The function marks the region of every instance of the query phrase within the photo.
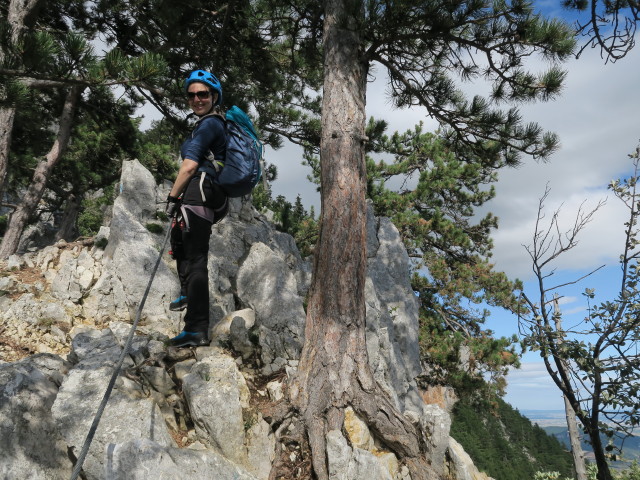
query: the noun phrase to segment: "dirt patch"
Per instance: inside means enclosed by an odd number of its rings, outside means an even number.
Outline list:
[[[45,278],[42,272],[39,268],[31,267],[24,267],[19,270],[11,271],[10,273],[16,280],[19,283],[27,284],[32,285],[39,282],[43,282]]]
[[[11,277],[13,281],[13,285],[8,287],[6,290],[0,290],[0,295],[5,296],[15,301],[23,294],[29,292],[37,293],[38,290],[41,290],[47,286],[47,282],[43,273],[39,268],[23,266],[21,269],[16,268],[9,270],[5,268],[0,271],[0,277]],[[39,287],[33,287],[38,284],[42,285]]]
[[[171,436],[175,442],[178,448],[185,448],[192,444],[193,442],[189,440],[188,435],[186,431],[175,431],[169,427],[169,432]]]

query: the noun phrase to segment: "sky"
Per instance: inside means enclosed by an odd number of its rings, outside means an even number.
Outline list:
[[[574,287],[561,291],[564,320],[568,324],[584,317],[586,305],[580,293],[587,287],[596,289],[597,299],[615,295],[619,274],[617,259],[622,247],[625,207],[606,189],[609,181],[631,173],[631,163],[628,157],[640,143],[640,46],[636,46],[624,59],[609,65],[600,58],[599,50],[587,49],[581,57],[563,65],[568,72],[563,93],[555,101],[519,106],[524,120],[538,122],[543,128],[559,134],[561,147],[546,163],[524,158],[520,167],[502,171],[496,186],[496,197],[484,208],[499,217],[499,229],[493,233],[494,251],[492,259],[497,269],[523,281],[527,292],[536,293],[529,258],[524,246],[531,243],[540,199],[547,187],[551,190],[543,206],[547,218],[559,208],[562,223],[567,229],[581,205],[588,212],[602,200],[606,201],[580,236],[578,246],[554,264],[557,269],[551,280],[562,283],[576,279],[602,265],[606,267]],[[562,398],[546,373],[539,357],[532,353],[523,356],[522,368],[509,374],[506,400],[520,410],[563,409]],[[302,157],[299,147],[289,144],[277,151],[267,150],[266,160],[278,167],[279,176],[272,186],[274,195],[284,195],[292,204],[298,194],[307,208],[314,206],[316,213],[320,213],[320,198],[315,186],[305,180],[311,169],[301,164]],[[386,96],[387,84],[383,73],[374,71],[374,80],[369,84],[367,94],[367,115],[385,119],[390,125],[389,131],[406,131],[422,120],[428,130],[437,126],[421,108],[398,110],[392,108]],[[516,319],[506,312],[494,311],[486,324],[499,336],[509,336],[519,331]],[[464,89],[473,93],[482,92],[485,86],[469,83]],[[557,0],[546,1],[539,6],[558,5]]]
[[[623,249],[626,208],[607,188],[608,182],[633,173],[629,156],[640,143],[640,123],[637,118],[640,111],[640,49],[635,48],[624,60],[605,66],[597,51],[590,50],[578,60],[570,63],[565,91],[561,98],[549,104],[523,109],[528,117],[560,135],[562,146],[546,165],[530,161],[518,169],[503,172],[496,187],[497,195],[488,208],[500,218],[500,227],[493,236],[495,244],[494,260],[497,268],[525,282],[525,290],[535,292],[528,254],[522,245],[530,245],[535,226],[539,200],[547,185],[551,189],[544,208],[547,220],[555,210],[561,209],[560,219],[565,230],[572,226],[572,221],[581,206],[588,212],[596,207],[599,201],[607,201],[580,235],[578,245],[554,264],[556,272],[551,279],[558,285],[577,279],[603,265],[603,269],[572,287],[561,290],[563,321],[568,325],[584,316],[586,304],[581,292],[586,288],[596,288],[596,301],[614,297],[620,279],[618,257]],[[539,358],[528,353],[523,359],[523,369],[510,373],[506,401],[521,409],[563,409],[562,398],[546,374]],[[502,314],[491,319],[489,325],[498,333],[508,333],[514,323],[510,315]]]
[[[536,122],[559,135],[561,147],[546,163],[524,158],[522,166],[502,171],[496,186],[496,197],[485,208],[499,217],[499,229],[493,233],[494,253],[492,260],[498,269],[525,282],[525,291],[535,292],[530,260],[524,246],[531,243],[540,199],[548,185],[550,192],[544,204],[547,219],[559,208],[561,223],[568,229],[580,206],[588,212],[602,200],[606,201],[580,236],[578,246],[555,263],[556,272],[551,279],[561,283],[574,280],[602,265],[607,266],[575,287],[562,292],[562,307],[566,323],[583,317],[586,305],[580,293],[587,287],[596,289],[597,299],[614,294],[619,275],[617,259],[622,247],[625,207],[606,189],[610,181],[629,174],[632,166],[629,157],[640,143],[640,47],[636,47],[623,60],[605,65],[597,50],[588,50],[577,60],[572,60],[563,66],[568,72],[563,93],[555,101],[519,106],[524,119]],[[523,358],[522,368],[509,374],[506,401],[520,410],[563,409],[562,398],[546,373],[539,357],[529,352]],[[267,161],[278,166],[279,176],[273,186],[274,195],[283,195],[292,203],[299,194],[307,207],[313,205],[319,213],[319,196],[314,187],[305,183],[310,168],[300,165],[300,151],[294,146],[287,146],[280,150],[268,152]],[[388,120],[391,130],[408,130],[422,119],[427,127],[436,125],[422,109],[394,110],[385,98],[386,83],[383,76],[377,76],[367,89],[367,115]],[[498,336],[518,333],[517,321],[512,315],[495,311],[487,324]],[[469,84],[469,92],[481,87]]]

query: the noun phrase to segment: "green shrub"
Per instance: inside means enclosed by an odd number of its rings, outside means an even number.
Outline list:
[[[108,243],[108,239],[105,237],[101,237],[103,238],[98,239],[95,243],[96,248],[103,250],[105,249]]]
[[[162,226],[156,223],[147,223],[145,226],[147,230],[151,232],[151,233],[158,234],[162,233],[164,230]]]
[[[113,204],[114,198],[114,186],[104,188],[104,193],[101,197],[83,200],[81,204],[81,211],[78,217],[77,223],[78,231],[81,236],[88,237],[96,235],[103,224],[104,216],[104,210],[107,205]]]

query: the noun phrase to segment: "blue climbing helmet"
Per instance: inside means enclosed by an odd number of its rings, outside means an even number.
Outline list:
[[[219,81],[212,73],[202,70],[195,70],[189,74],[185,81],[185,86],[184,84],[185,91],[188,90],[189,85],[195,82],[203,83],[207,85],[213,89],[218,95],[215,105],[220,105],[222,102],[222,89],[221,85]]]

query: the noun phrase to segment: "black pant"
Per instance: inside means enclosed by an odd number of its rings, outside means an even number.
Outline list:
[[[208,276],[208,254],[212,223],[186,210],[187,219],[177,223],[172,232],[172,237],[178,240],[173,248],[173,253],[176,260],[182,295],[187,297],[187,312],[185,316],[185,331],[194,332],[207,332],[209,325],[209,299]],[[188,231],[185,225],[188,224]]]
[[[208,332],[209,322],[208,254],[212,223],[185,208],[181,210],[186,217],[179,216],[172,229],[171,240],[173,257],[176,261],[181,288],[180,295],[187,297],[187,307],[184,330],[191,332]],[[217,186],[207,183],[205,192],[212,205],[216,206],[216,215],[213,223],[216,223],[226,215],[226,196]],[[190,183],[184,196],[186,200],[198,199],[200,194],[198,178],[194,178]]]

